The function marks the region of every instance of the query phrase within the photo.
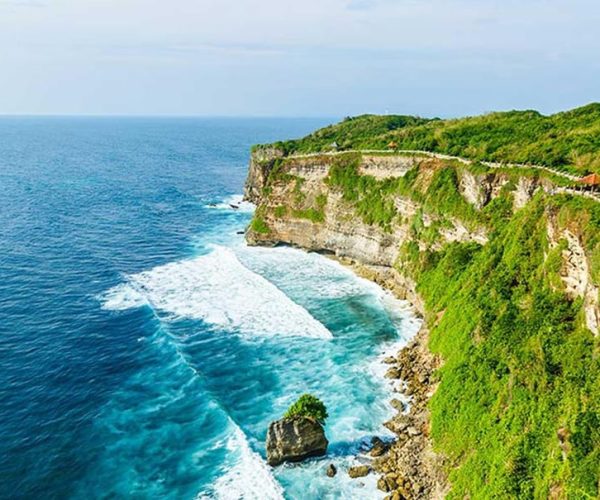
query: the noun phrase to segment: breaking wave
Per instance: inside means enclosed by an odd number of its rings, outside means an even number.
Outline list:
[[[244,266],[238,259],[232,250],[222,247],[215,247],[211,253],[193,259],[176,262],[157,267],[152,270],[129,276],[127,283],[111,288],[101,298],[104,309],[121,310],[149,305],[157,311],[169,314],[176,318],[187,318],[201,320],[216,327],[241,333],[272,336],[283,335],[328,339],[332,338],[331,332],[305,309],[289,298],[271,282]]]
[[[272,474],[271,470],[260,456],[252,450],[243,431],[236,426],[226,444],[227,451],[238,458],[236,463],[220,477],[216,481],[209,491],[202,493],[198,496],[199,500],[214,498],[221,500],[284,500],[284,490]]]
[[[253,212],[255,208],[253,204],[244,200],[242,194],[237,194],[235,195],[227,196],[217,203],[213,203],[205,205],[206,208],[214,209],[227,210],[235,210],[240,212],[249,213]]]

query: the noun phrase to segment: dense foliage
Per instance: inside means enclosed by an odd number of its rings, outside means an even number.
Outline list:
[[[302,139],[274,144],[287,154],[316,152],[334,149],[390,149],[421,150],[448,154],[478,160],[544,165],[584,173],[591,171],[600,172],[600,104],[594,103],[571,111],[545,116],[535,111],[517,111],[493,113],[481,116],[447,120],[435,119],[431,120],[404,116],[381,116],[365,115],[354,118],[348,118],[338,124],[324,128]]]
[[[600,493],[600,341],[584,326],[582,301],[568,299],[560,275],[566,241],[551,249],[548,239],[549,218],[578,236],[586,250],[593,279],[600,282],[600,203],[580,197],[539,193],[525,208],[513,213],[512,192],[517,181],[507,182],[495,198],[479,211],[465,201],[459,190],[460,165],[449,164],[416,168],[402,178],[381,180],[359,174],[360,154],[349,153],[333,159],[327,183],[342,194],[366,223],[378,224],[386,230],[399,217],[392,200],[399,195],[410,197],[423,207],[410,222],[411,233],[400,253],[397,270],[414,278],[425,301],[431,326],[430,347],[445,360],[437,375],[441,383],[431,403],[432,433],[436,447],[450,458],[449,471],[452,487],[450,498],[597,498]],[[443,244],[438,232],[454,218],[487,229],[490,241],[484,246],[474,243]],[[428,225],[423,222],[425,211],[430,216]]]
[[[364,115],[354,118],[348,117],[338,124],[329,126],[319,130],[301,140],[293,141],[283,141],[273,144],[287,154],[298,152],[313,152],[324,151],[332,149],[359,149],[369,147],[372,143],[373,138],[381,136],[395,130],[426,123],[430,120],[409,116],[387,115],[383,116],[371,115]]]
[[[310,394],[303,394],[297,401],[290,406],[285,415],[285,418],[290,418],[296,416],[301,416],[313,418],[323,425],[328,417],[328,414],[324,403],[316,397]]]
[[[546,231],[547,223],[545,201],[540,197],[505,223],[483,248],[473,244],[453,244],[414,263],[413,272],[431,315],[437,318],[431,330],[431,348],[443,355],[444,365],[438,374],[441,384],[432,401],[432,431],[436,446],[451,458],[452,498],[548,498],[551,494],[571,498],[597,498],[600,466],[600,365],[597,340],[581,323],[581,301],[571,301],[557,288],[555,260],[545,257],[549,252]],[[598,213],[598,206],[590,206],[590,210]]]
[[[581,237],[588,254],[597,256],[600,251],[600,205],[590,200],[562,196],[550,197],[541,193],[523,209],[514,214],[508,209],[509,192],[486,207],[492,230],[489,243],[483,246],[472,243],[449,243],[438,251],[420,251],[416,241],[425,241],[431,237],[415,215],[412,240],[404,245],[398,264],[400,272],[411,274],[425,300],[431,324],[430,347],[443,356],[444,364],[438,374],[440,385],[432,401],[432,433],[436,447],[450,458],[451,498],[598,498],[600,474],[600,343],[584,325],[581,299],[572,301],[565,295],[559,273],[566,241],[552,250],[547,239],[548,213]],[[597,259],[592,271],[598,272]]]
[[[579,196],[551,195],[541,191],[523,208],[514,212],[513,193],[521,175],[547,176],[544,172],[513,168],[502,172],[506,182],[480,210],[468,203],[459,191],[464,168],[480,175],[491,172],[484,166],[425,160],[402,177],[381,179],[361,174],[361,153],[350,152],[317,160],[331,162],[326,182],[331,191],[340,193],[363,221],[392,232],[398,223],[410,228],[397,263],[398,271],[413,278],[427,306],[431,350],[440,354],[445,363],[436,374],[440,384],[431,403],[433,445],[449,458],[448,471],[452,487],[450,498],[600,498],[600,340],[585,327],[583,301],[568,298],[561,275],[567,242],[563,239],[553,248],[548,240],[549,223],[576,234],[584,247],[594,283],[600,283],[600,203]],[[282,182],[293,195],[291,205],[273,207],[275,217],[299,216],[298,206],[309,206],[300,181],[286,173],[286,160],[279,160],[271,182]],[[446,243],[440,233],[458,221],[470,229],[484,229],[490,239],[484,246],[474,243]],[[311,408],[319,400],[305,394],[286,414],[308,414],[320,420]],[[421,207],[410,220],[402,220],[395,203],[399,197],[408,198]],[[320,215],[313,220],[320,223],[328,201],[321,195],[310,206]]]

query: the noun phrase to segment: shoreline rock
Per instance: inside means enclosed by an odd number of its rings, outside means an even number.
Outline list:
[[[412,398],[407,405],[395,398],[390,400],[390,405],[397,411],[396,415],[382,425],[395,434],[396,438],[383,455],[374,458],[372,465],[374,471],[380,474],[378,488],[388,494],[386,500],[444,499],[450,489],[445,472],[445,458],[434,451],[430,437],[430,417],[428,403],[438,387],[433,373],[441,366],[442,360],[430,352],[428,346],[429,331],[425,322],[415,337],[394,356],[388,356],[381,361],[387,369],[384,379],[402,382],[402,388],[399,392]],[[425,312],[424,303],[413,286],[406,286],[405,279],[394,270],[386,267],[360,264],[348,259],[335,259],[360,276],[376,283],[402,300],[406,300],[415,308],[417,315],[424,316]]]
[[[377,487],[388,494],[387,500],[404,499],[443,499],[449,490],[444,472],[444,458],[433,451],[430,435],[430,416],[427,404],[437,387],[433,374],[441,361],[431,354],[427,347],[428,330],[423,326],[413,340],[398,353],[396,367],[399,379],[403,381],[407,388],[403,393],[412,395],[407,413],[403,405],[393,405],[399,412],[384,425],[396,435],[396,439],[391,445],[386,454],[374,460],[373,465],[374,470],[381,474]]]
[[[368,465],[362,465],[358,466],[349,467],[348,472],[349,477],[353,479],[367,476],[371,471],[372,470],[370,466]]]
[[[337,473],[337,469],[333,463],[330,463],[326,470],[326,475],[331,478],[333,478]]]

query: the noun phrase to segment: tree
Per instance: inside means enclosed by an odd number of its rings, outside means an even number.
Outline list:
[[[302,416],[312,418],[316,420],[321,424],[324,425],[328,415],[326,408],[323,402],[316,397],[310,394],[303,394],[297,401],[290,406],[285,415],[285,418],[289,418],[297,416]]]

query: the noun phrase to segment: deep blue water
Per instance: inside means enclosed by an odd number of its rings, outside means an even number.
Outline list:
[[[377,356],[414,332],[416,324],[402,307],[378,289],[325,258],[289,249],[254,249],[245,247],[241,232],[251,219],[251,206],[233,210],[245,180],[250,145],[303,135],[325,123],[321,120],[2,118],[0,122],[0,498],[308,498],[377,497],[372,482],[350,482],[342,472],[332,481],[323,472],[332,460],[341,467],[352,462],[363,440],[383,433],[381,423],[390,411],[385,401],[389,389],[377,374]],[[327,430],[331,445],[328,459],[270,470],[263,462],[267,423],[282,414],[298,395],[307,391],[320,395],[331,412]]]

